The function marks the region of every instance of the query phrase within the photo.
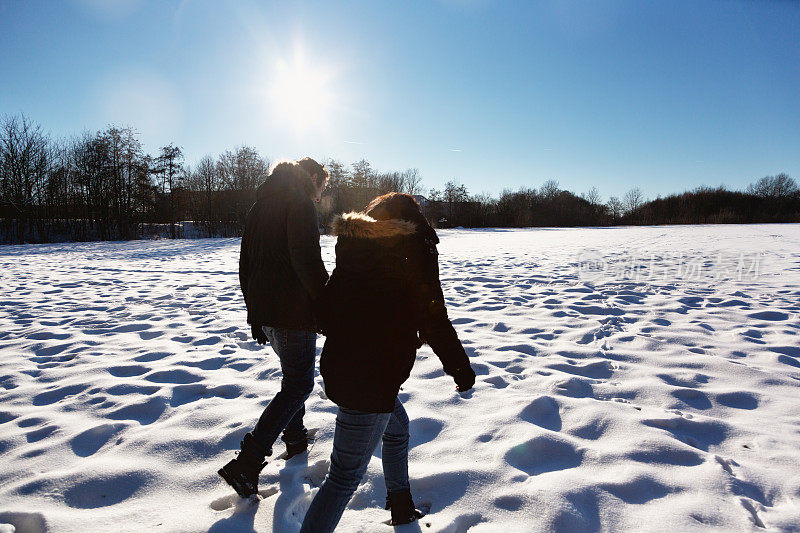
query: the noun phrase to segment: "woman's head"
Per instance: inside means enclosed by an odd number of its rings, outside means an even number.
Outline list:
[[[365,210],[365,214],[377,220],[384,220],[399,219],[408,221],[415,224],[419,232],[425,235],[435,235],[435,231],[431,227],[423,214],[419,204],[412,195],[402,193],[392,192],[377,197],[371,201]]]
[[[413,196],[407,194],[392,192],[377,197],[371,201],[365,209],[365,213],[369,216],[377,220],[401,219],[416,223],[424,222],[427,224],[420,207],[416,200]]]

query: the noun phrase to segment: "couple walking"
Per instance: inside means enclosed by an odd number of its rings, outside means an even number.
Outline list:
[[[309,439],[303,421],[305,401],[313,390],[317,330],[326,336],[319,366],[326,394],[338,407],[329,471],[305,516],[301,532],[333,532],[359,483],[377,446],[382,443],[382,460],[392,524],[410,523],[420,516],[412,501],[408,473],[409,420],[397,393],[410,374],[418,348],[425,342],[430,345],[461,392],[472,388],[476,377],[447,314],[438,274],[437,237],[411,195],[392,193],[375,198],[362,213],[347,213],[335,221],[333,228],[337,236],[336,265],[330,279],[321,258],[315,202],[319,201],[328,179],[327,169],[309,157],[299,162],[280,162],[257,191],[257,199],[248,214],[242,240],[240,260],[240,281],[254,338],[263,345],[268,341],[280,359],[282,374],[281,389],[265,409],[252,431],[244,436],[238,456],[218,472],[243,498],[257,493],[258,476],[281,432],[288,458],[306,451]]]

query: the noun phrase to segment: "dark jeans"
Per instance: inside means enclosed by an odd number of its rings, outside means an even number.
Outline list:
[[[270,344],[279,357],[282,373],[281,389],[266,407],[252,431],[252,435],[262,448],[263,453],[270,455],[271,449],[279,434],[283,431],[282,441],[292,443],[303,441],[307,438],[307,431],[302,421],[305,411],[304,403],[313,390],[316,349],[316,333],[308,331],[281,329],[264,326],[263,329]]]
[[[401,402],[396,400],[393,413],[368,413],[340,407],[338,411],[329,471],[324,482],[309,507],[301,529],[301,533],[331,532],[335,529],[352,495],[358,487],[368,466],[371,457],[378,444],[382,440],[382,459],[385,482],[388,493],[409,490],[408,466],[409,420]]]

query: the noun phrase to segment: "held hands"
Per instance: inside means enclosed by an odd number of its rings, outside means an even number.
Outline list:
[[[267,338],[261,326],[253,324],[251,327],[251,332],[253,339],[257,341],[261,345],[265,345],[267,342]]]
[[[465,392],[471,389],[474,385],[476,376],[471,367],[457,369],[453,376],[456,386],[456,390],[459,392]]]

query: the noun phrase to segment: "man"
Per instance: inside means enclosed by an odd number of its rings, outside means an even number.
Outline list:
[[[264,458],[272,453],[272,446],[281,432],[287,451],[287,458],[307,450],[307,431],[303,424],[304,402],[313,390],[317,325],[314,311],[328,276],[321,257],[315,202],[319,202],[328,180],[327,170],[312,158],[306,158],[298,162],[279,162],[257,191],[257,198],[247,215],[241,246],[239,276],[253,337],[261,344],[268,342],[279,357],[282,373],[281,389],[266,407],[252,431],[243,437],[240,454],[219,470],[219,474],[243,497],[257,493],[258,475],[265,465]]]

